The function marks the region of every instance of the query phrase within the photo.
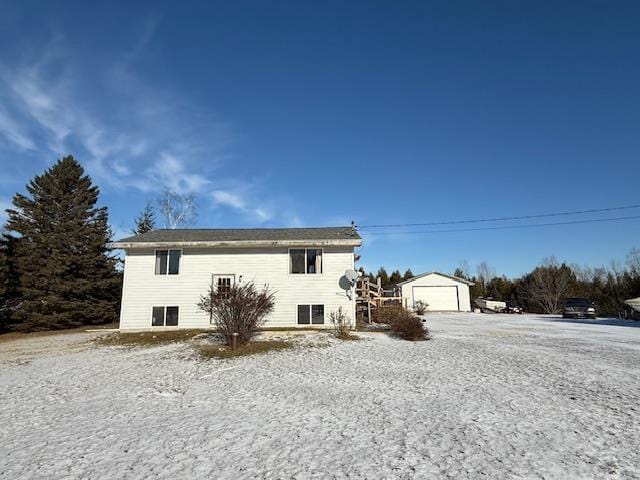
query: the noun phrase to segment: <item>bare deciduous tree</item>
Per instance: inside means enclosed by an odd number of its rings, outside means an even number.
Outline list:
[[[633,248],[627,256],[627,265],[632,275],[637,278],[640,277],[640,248]]]
[[[543,264],[535,268],[532,273],[528,275],[523,291],[524,296],[533,302],[538,304],[546,313],[552,314],[561,312],[563,300],[570,294],[574,278],[573,274],[570,268],[563,264],[560,266],[554,258],[543,260]]]
[[[165,219],[165,228],[174,229],[181,227],[187,227],[192,225],[196,222],[197,216],[195,198],[193,194],[179,194],[170,190],[165,190],[158,201],[159,207]]]
[[[467,279],[471,277],[471,268],[469,262],[465,259],[464,259],[460,261],[460,266],[459,264],[458,270],[460,270],[460,277],[463,278]]]
[[[582,266],[575,264],[571,264],[570,267],[572,271],[573,271],[575,275],[577,280],[581,282],[593,282],[596,277],[596,271],[592,268],[586,265]]]
[[[482,296],[487,295],[487,285],[495,275],[495,271],[489,266],[487,262],[484,261],[477,265],[477,273],[476,288],[477,292]]]
[[[232,345],[234,333],[238,333],[236,345],[241,346],[249,342],[253,334],[263,325],[267,315],[273,311],[274,305],[274,294],[265,286],[262,291],[258,291],[252,282],[232,286],[223,293],[218,292],[216,288],[212,285],[206,295],[202,295],[197,308],[209,314],[212,322],[223,336],[228,345]]]
[[[486,283],[490,281],[495,275],[495,271],[489,266],[487,262],[484,261],[477,265],[477,273],[478,279]]]

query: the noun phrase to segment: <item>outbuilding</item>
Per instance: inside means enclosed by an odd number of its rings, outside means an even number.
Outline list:
[[[426,306],[428,311],[455,311],[470,312],[471,308],[470,293],[469,288],[474,283],[465,279],[437,272],[428,272],[416,276],[398,284],[403,298],[409,308],[415,308],[416,303],[423,302]]]

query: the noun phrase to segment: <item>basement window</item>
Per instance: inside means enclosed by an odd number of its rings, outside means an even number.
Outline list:
[[[156,250],[155,269],[155,275],[177,275],[180,270],[180,263],[182,252],[181,250]]]
[[[324,324],[324,305],[308,305],[298,305],[298,314],[297,323],[300,325],[320,325]]]
[[[179,307],[175,306],[154,306],[152,310],[152,326],[178,326]]]
[[[322,263],[323,249],[308,248],[310,249],[289,249],[290,259],[290,273],[295,274],[318,274],[322,273]]]

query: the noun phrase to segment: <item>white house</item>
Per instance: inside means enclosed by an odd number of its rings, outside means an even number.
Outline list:
[[[201,296],[206,294],[211,284],[221,291],[236,283],[253,282],[259,289],[266,284],[275,295],[275,307],[264,326],[271,327],[320,327],[329,324],[329,314],[340,307],[350,318],[355,319],[355,293],[345,287],[343,276],[346,270],[354,269],[354,248],[361,245],[362,239],[352,227],[330,227],[326,228],[239,229],[204,229],[156,230],[114,242],[111,247],[125,250],[124,277],[120,321],[120,329],[140,329],[154,327],[206,328],[210,325],[209,315],[196,308]]]
[[[409,308],[414,308],[417,302],[422,302],[427,305],[427,311],[456,311],[471,312],[471,307],[469,287],[474,283],[464,279],[449,275],[437,272],[428,272],[414,277],[398,284],[401,289],[401,296],[406,299]]]

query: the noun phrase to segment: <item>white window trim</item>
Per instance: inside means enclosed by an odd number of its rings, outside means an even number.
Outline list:
[[[184,255],[184,249],[180,248],[159,248],[154,250],[154,277],[165,277],[163,276],[172,277],[177,277],[181,275],[182,271],[182,267]],[[167,273],[163,274],[160,273],[156,274],[155,270],[157,255],[157,251],[168,251],[167,258]],[[169,274],[169,265],[170,251],[177,250],[181,252],[179,264],[178,273],[176,274]]]
[[[180,309],[179,305],[169,304],[171,305],[153,305],[151,308],[151,328],[176,328],[180,326]],[[167,308],[171,308],[169,307],[174,307],[178,309],[178,324],[170,326],[166,325]],[[163,308],[164,312],[164,321],[163,319],[164,324],[161,326],[153,325],[153,309],[159,307]]]
[[[318,247],[308,246],[310,247],[294,247],[288,248],[288,274],[294,276],[310,275],[311,276],[323,276],[325,271],[325,255],[324,248]],[[308,249],[320,250],[322,258],[322,273],[307,273],[307,251]],[[305,250],[305,272],[301,273],[292,273],[291,250]]]
[[[296,320],[296,325],[299,326],[304,327],[323,326],[327,325],[326,316],[326,305],[323,303],[318,303],[311,302],[307,303],[300,303],[296,304],[295,314]],[[306,324],[302,324],[298,323],[298,310],[299,306],[305,306],[306,304],[309,308],[309,319],[310,323]],[[320,305],[323,306],[323,324],[313,323],[312,308],[314,305],[316,306]]]

